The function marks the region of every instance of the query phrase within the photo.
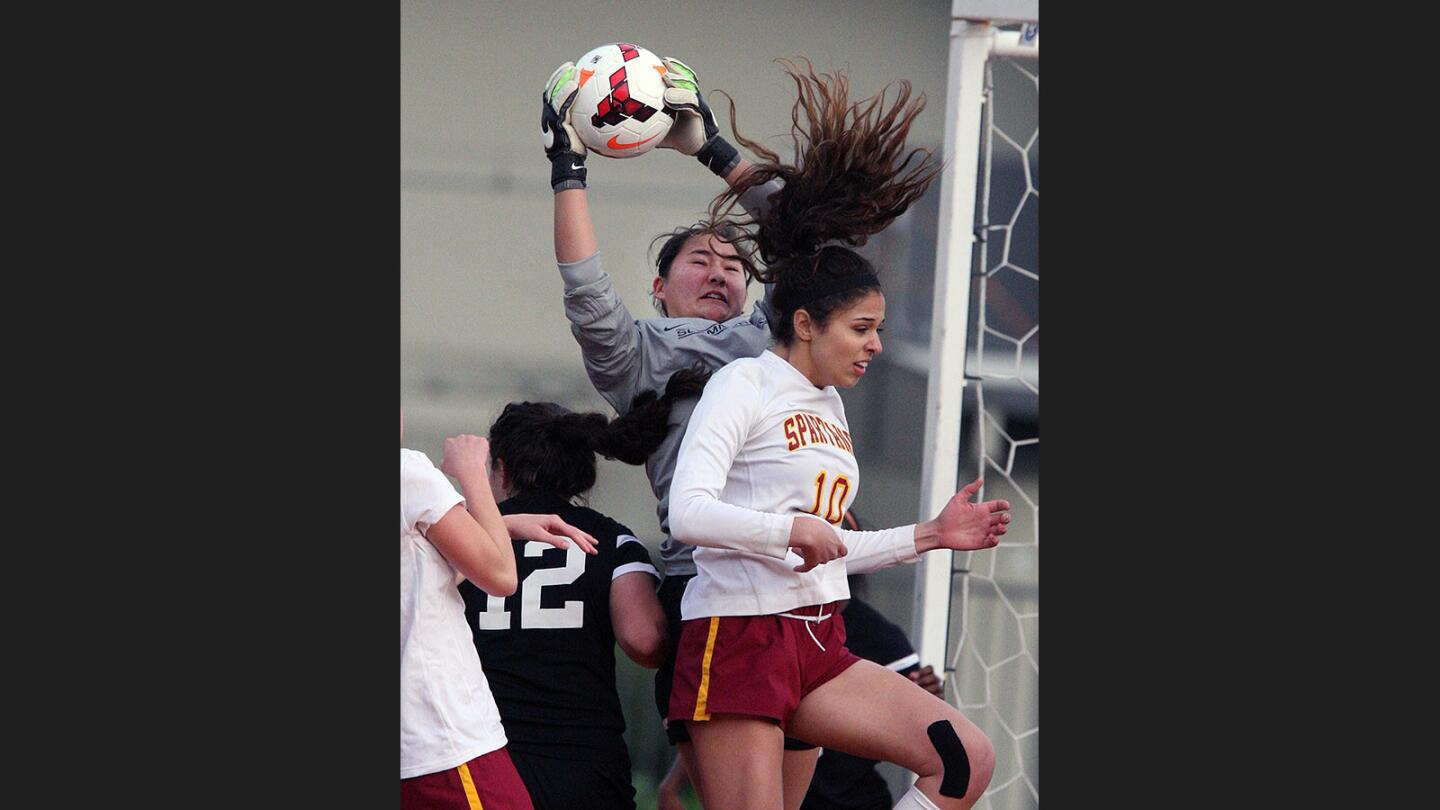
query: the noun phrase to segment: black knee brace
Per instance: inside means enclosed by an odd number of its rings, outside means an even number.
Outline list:
[[[941,720],[933,723],[927,728],[927,733],[941,760],[944,770],[943,779],[939,791],[942,796],[959,799],[965,795],[970,777],[970,766],[967,754],[950,721]]]

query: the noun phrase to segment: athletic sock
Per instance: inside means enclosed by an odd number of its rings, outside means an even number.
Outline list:
[[[921,792],[917,786],[912,785],[909,789],[894,806],[893,810],[941,810],[932,801]]]

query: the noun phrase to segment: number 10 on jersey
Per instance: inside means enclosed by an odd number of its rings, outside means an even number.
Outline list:
[[[830,487],[827,498],[826,491],[827,471],[823,470],[815,478],[815,501],[808,513],[821,516],[821,507],[825,508],[823,519],[834,525],[840,525],[844,514],[844,505],[851,488],[848,478],[843,474],[836,477]]]

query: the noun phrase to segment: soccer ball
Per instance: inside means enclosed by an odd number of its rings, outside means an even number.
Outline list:
[[[570,122],[587,148],[601,155],[614,158],[628,158],[641,155],[658,145],[673,124],[672,116],[663,110],[664,82],[661,75],[667,70],[660,58],[645,48],[627,43],[612,43],[597,47],[582,56],[575,64],[579,86],[570,114]]]

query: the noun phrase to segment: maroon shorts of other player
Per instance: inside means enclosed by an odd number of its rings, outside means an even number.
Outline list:
[[[473,759],[457,767],[438,772],[401,780],[401,810],[534,810],[530,797],[506,749],[502,747]]]
[[[785,731],[802,698],[861,659],[844,647],[845,629],[841,615],[833,603],[788,610],[791,615],[828,616],[817,623],[779,615],[713,617],[684,621],[677,654],[668,720],[705,721],[715,713],[753,715],[771,718]]]

